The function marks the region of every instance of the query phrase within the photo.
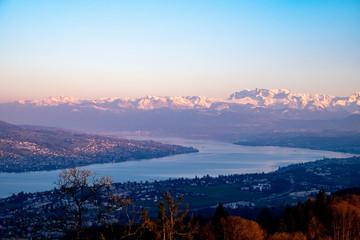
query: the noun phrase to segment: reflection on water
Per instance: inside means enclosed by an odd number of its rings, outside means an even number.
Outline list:
[[[154,140],[166,143],[188,146],[192,146],[199,149],[199,153],[184,154],[155,159],[108,164],[98,164],[85,167],[101,176],[107,175],[113,177],[114,182],[139,181],[149,181],[183,177],[189,178],[207,175],[213,176],[242,173],[267,172],[277,169],[280,166],[285,166],[289,164],[316,160],[326,157],[349,157],[353,154],[338,153],[334,152],[302,149],[275,147],[253,147],[236,145],[229,143],[219,142],[207,140],[199,140],[168,138],[151,138]],[[52,189],[60,171],[48,171],[21,173],[0,173],[0,197],[6,197],[13,193],[17,193],[21,191],[28,192],[32,192]]]

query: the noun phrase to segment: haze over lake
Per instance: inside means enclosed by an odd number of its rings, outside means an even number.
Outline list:
[[[192,146],[199,149],[199,153],[185,154],[147,160],[125,162],[110,164],[97,164],[84,167],[89,170],[96,173],[100,176],[108,175],[113,177],[114,182],[163,180],[170,178],[178,178],[183,177],[187,178],[200,177],[206,175],[214,176],[232,174],[267,172],[278,169],[278,167],[289,165],[289,164],[317,160],[326,157],[336,158],[349,157],[353,156],[353,154],[293,148],[275,147],[253,147],[236,145],[229,143],[207,140],[199,140],[172,138],[150,138],[154,140],[172,144],[177,144],[187,146]],[[52,189],[60,171],[48,171],[17,173],[0,173],[0,197],[5,197],[22,191],[29,192],[48,190]]]

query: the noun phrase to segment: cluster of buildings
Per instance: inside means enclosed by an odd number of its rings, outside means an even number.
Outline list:
[[[212,198],[216,201],[203,207],[210,208],[219,202],[218,199],[221,195],[221,189],[226,189],[237,193],[239,197],[236,201],[223,201],[224,207],[235,209],[245,207],[251,208],[258,207],[259,203],[272,205],[277,200],[283,207],[284,201],[297,203],[315,195],[322,189],[329,193],[347,187],[358,186],[360,182],[360,157],[345,159],[330,159],[292,165],[271,173],[232,175],[213,177],[208,175],[203,177],[170,179],[165,181],[112,183],[111,190],[114,195],[131,199],[137,209],[146,209],[157,214],[156,206],[158,201],[163,199],[162,195],[168,190],[174,198],[182,197],[196,201],[198,206],[208,198]],[[49,221],[51,222],[52,216],[60,206],[67,202],[60,202],[54,191],[35,193],[20,193],[7,198],[0,199],[0,237],[5,238],[10,236],[34,236],[35,232],[42,232],[48,235],[52,233],[51,229],[38,223]],[[91,203],[87,206],[89,210],[87,220],[88,227],[96,223],[89,215],[96,210]],[[119,212],[113,212],[108,217],[109,221],[117,221],[122,209],[118,208]],[[241,197],[252,194],[259,197],[256,199]],[[21,231],[16,235],[15,231]],[[215,194],[218,198],[211,195]],[[70,200],[67,204],[71,204]]]

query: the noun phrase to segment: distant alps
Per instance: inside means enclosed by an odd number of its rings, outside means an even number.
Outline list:
[[[149,110],[162,108],[177,109],[208,109],[216,111],[231,110],[239,106],[244,105],[254,108],[285,109],[287,108],[292,109],[302,110],[306,109],[311,110],[324,110],[331,111],[344,110],[350,113],[356,112],[360,110],[360,92],[356,92],[348,97],[338,97],[330,95],[322,94],[296,93],[286,89],[256,89],[252,90],[245,90],[231,94],[229,98],[225,99],[212,98],[200,96],[147,96],[140,98],[129,98],[123,97],[115,98],[83,99],[72,97],[60,96],[37,100],[20,100],[14,103],[17,103],[31,106],[44,107],[64,105],[72,106],[74,111],[79,111],[84,108],[92,108],[101,111],[110,111],[114,112],[131,109]]]
[[[128,98],[124,97],[92,99],[59,96],[36,100],[22,100],[0,104],[0,119],[13,124],[55,127],[88,132],[96,132],[157,135],[175,137],[183,137],[210,138],[229,141],[237,141],[250,138],[249,136],[277,133],[313,133],[319,135],[331,135],[334,131],[358,133],[360,128],[360,92],[356,92],[349,97],[340,97],[322,94],[297,93],[284,89],[255,89],[236,92],[225,99],[213,98],[201,96],[147,96],[140,98]]]

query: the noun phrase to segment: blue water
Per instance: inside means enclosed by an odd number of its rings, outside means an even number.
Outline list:
[[[97,164],[84,167],[89,170],[96,173],[100,176],[108,175],[113,177],[114,182],[139,181],[146,181],[159,180],[171,178],[184,177],[191,178],[196,176],[200,177],[206,175],[214,176],[230,174],[243,173],[268,172],[276,169],[280,166],[284,166],[294,163],[304,162],[317,160],[326,157],[349,157],[354,156],[351,154],[294,148],[272,147],[253,147],[236,145],[228,143],[206,140],[200,140],[169,138],[156,139],[152,139],[166,143],[177,144],[187,146],[192,146],[199,149],[199,153],[184,154],[155,159],[108,164]],[[33,192],[53,189],[60,170],[48,171],[17,173],[0,173],[0,197],[5,197],[22,191],[27,192]]]

